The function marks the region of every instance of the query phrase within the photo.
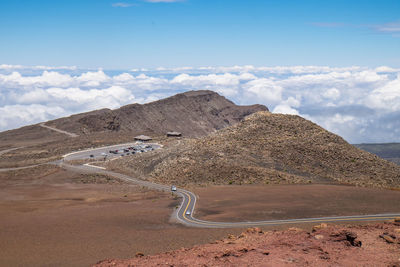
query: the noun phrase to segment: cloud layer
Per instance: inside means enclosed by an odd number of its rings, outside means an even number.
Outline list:
[[[320,66],[261,67],[247,66],[188,68],[159,68],[154,70],[136,69],[126,71],[80,70],[75,67],[55,67],[37,66],[31,67],[7,65],[0,65],[0,130],[6,130],[80,112],[103,108],[115,108],[132,103],[146,103],[184,91],[204,89],[214,90],[239,104],[265,104],[272,112],[300,115],[342,136],[351,143],[368,142],[400,142],[400,70],[384,66],[374,69],[355,66],[340,68]]]

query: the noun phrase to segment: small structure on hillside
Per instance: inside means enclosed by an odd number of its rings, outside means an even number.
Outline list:
[[[140,135],[133,138],[138,141],[142,141],[144,142],[152,140],[152,138],[148,136],[142,135]]]
[[[167,132],[167,137],[180,137],[183,135],[179,132],[174,132],[176,131],[172,132]]]

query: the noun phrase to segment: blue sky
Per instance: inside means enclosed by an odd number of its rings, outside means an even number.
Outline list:
[[[0,5],[0,60],[2,64],[43,65],[55,66],[72,65],[87,68],[124,69],[137,67],[218,66],[241,65],[251,64],[257,66],[295,65],[364,66],[373,67],[383,65],[400,68],[400,1],[381,0],[377,1],[333,0],[318,1],[284,0],[228,0],[142,1],[138,0],[122,1],[98,0],[9,0],[1,0]]]
[[[343,137],[351,143],[370,142],[400,142],[400,0],[167,0],[0,0],[0,115],[0,131],[6,130],[100,108],[115,108],[132,103],[145,103],[189,90],[207,89],[215,91],[238,104],[265,104],[272,112],[300,115]]]

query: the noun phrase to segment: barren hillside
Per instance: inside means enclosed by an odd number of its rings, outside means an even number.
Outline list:
[[[11,167],[28,165],[50,161],[67,152],[83,148],[127,142],[132,141],[135,135],[146,134],[155,137],[164,137],[167,131],[177,131],[182,133],[184,137],[196,137],[203,136],[241,121],[248,115],[261,110],[269,110],[264,106],[260,105],[244,106],[239,106],[216,93],[211,91],[191,91],[143,105],[137,104],[128,105],[115,110],[104,109],[75,115],[43,123],[58,130],[80,135],[74,138],[69,135],[45,128],[38,124],[7,131],[0,133],[0,151],[21,147],[21,149],[11,151],[3,154],[0,163],[0,167]]]
[[[242,122],[205,137],[185,143],[181,150],[175,153],[171,153],[156,165],[150,174],[153,180],[165,183],[175,183],[180,185],[193,184],[210,184],[294,183],[309,183],[313,182],[326,183],[341,183],[365,186],[396,188],[400,188],[400,167],[377,156],[361,150],[349,144],[340,137],[327,131],[315,124],[298,116],[275,114],[267,112],[258,112],[248,117]]]
[[[207,91],[190,91],[157,101],[142,105],[138,104],[127,105],[115,110],[104,109],[76,115],[48,122],[47,125],[54,126],[60,129],[80,134],[105,131],[128,131],[134,134],[164,134],[169,131],[179,131],[185,136],[198,137],[241,121],[246,116],[258,111],[269,110],[264,106],[260,105],[244,106],[238,106],[224,97],[212,91]]]

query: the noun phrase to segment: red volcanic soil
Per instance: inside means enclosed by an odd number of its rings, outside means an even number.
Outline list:
[[[330,226],[323,224],[316,226],[311,233],[297,228],[291,228],[285,231],[272,231],[264,232],[258,228],[250,228],[245,232],[238,236],[231,235],[227,238],[207,245],[197,246],[190,249],[182,249],[152,256],[143,256],[139,253],[135,258],[128,260],[106,260],[94,265],[99,267],[114,266],[400,266],[400,223],[380,223],[360,226]]]

